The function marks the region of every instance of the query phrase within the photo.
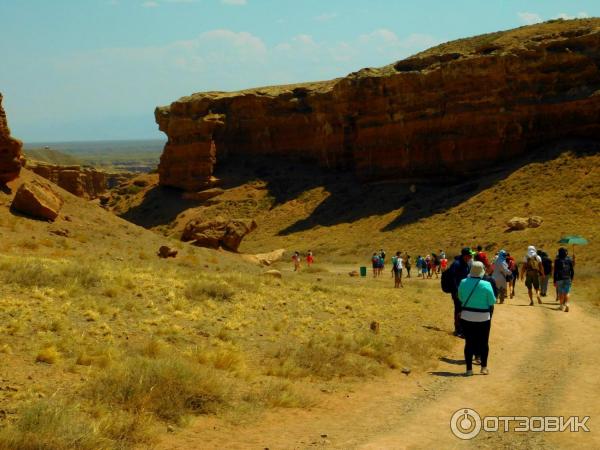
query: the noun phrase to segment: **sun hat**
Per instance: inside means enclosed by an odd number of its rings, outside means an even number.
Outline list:
[[[536,256],[537,252],[535,247],[533,246],[529,246],[527,251],[527,255],[528,257],[532,257]]]
[[[483,263],[479,261],[476,261],[472,263],[470,271],[469,276],[473,278],[482,278],[485,272],[485,267]]]

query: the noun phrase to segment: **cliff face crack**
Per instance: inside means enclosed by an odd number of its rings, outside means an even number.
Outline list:
[[[216,161],[226,164],[226,156],[275,155],[279,157],[311,159],[326,168],[351,171],[361,180],[374,180],[439,176],[458,176],[492,166],[551,140],[576,137],[588,139],[600,139],[600,95],[600,19],[587,19],[542,24],[451,42],[380,69],[364,69],[337,80],[296,85],[268,87],[231,93],[213,92],[195,94],[156,110],[156,121],[168,137],[159,168],[161,184],[189,190],[198,190],[210,185]]]

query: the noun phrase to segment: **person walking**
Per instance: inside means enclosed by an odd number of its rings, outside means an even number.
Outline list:
[[[558,252],[558,256],[554,263],[554,270],[553,275],[554,285],[558,292],[560,305],[559,309],[569,313],[569,301],[570,291],[574,276],[574,263],[568,255],[567,249],[561,247]]]
[[[506,261],[507,256],[507,252],[504,250],[500,250],[492,266],[492,277],[497,287],[498,293],[498,298],[500,303],[503,304],[507,296],[507,285],[508,287],[507,278],[508,276],[512,276],[511,272]]]
[[[510,299],[514,298],[514,290],[516,281],[518,277],[518,266],[515,261],[514,257],[507,252],[506,261],[508,267],[511,272],[511,276],[507,278],[507,292]]]
[[[454,307],[454,335],[458,337],[463,337],[463,331],[460,319],[461,305],[458,294],[459,286],[463,279],[467,278],[470,270],[470,264],[472,257],[471,252],[469,248],[463,248],[460,255],[455,257],[453,262],[448,269],[448,273],[446,276],[452,280],[450,292]]]
[[[296,251],[292,257],[292,259],[294,266],[294,271],[296,272],[300,270],[301,259],[300,254],[300,253]]]
[[[481,375],[488,375],[489,337],[494,305],[496,300],[490,283],[482,279],[485,272],[485,267],[482,261],[474,261],[471,266],[469,276],[461,281],[458,291],[458,295],[461,306],[460,320],[465,339],[464,355],[466,366],[466,376],[473,375],[472,365],[474,354],[480,355],[481,365]]]
[[[396,288],[403,287],[402,282],[402,275],[403,263],[401,255],[401,252],[398,251],[395,256],[392,260],[392,271],[394,278],[395,283],[394,287]]]
[[[379,272],[380,260],[378,254],[375,252],[372,257],[372,261],[373,277],[376,278],[377,278]]]
[[[380,249],[379,258],[380,258],[379,267],[379,274],[380,276],[383,272],[385,265],[386,252],[382,249]]]
[[[477,247],[477,251],[474,257],[474,261],[479,261],[483,263],[487,273],[491,272],[490,271],[491,266],[488,259],[487,253],[483,251],[482,245],[478,245]]]
[[[541,250],[537,252],[541,258],[544,274],[540,281],[541,281],[540,295],[543,297],[546,297],[548,288],[549,280],[553,271],[553,265],[552,260],[546,252]]]
[[[309,250],[306,257],[307,266],[310,267],[314,262],[314,258],[313,254],[311,250]]]
[[[406,254],[405,257],[405,263],[404,263],[406,270],[407,274],[407,278],[409,278],[411,277],[410,273],[412,264],[410,255]]]
[[[533,297],[533,290],[535,290],[538,303],[541,304],[541,299],[539,294],[540,282],[540,277],[544,275],[543,267],[541,261],[541,259],[534,246],[529,246],[528,250],[523,262],[521,272],[521,280],[525,279],[525,284],[528,290],[528,293],[530,300],[529,306],[534,306]]]

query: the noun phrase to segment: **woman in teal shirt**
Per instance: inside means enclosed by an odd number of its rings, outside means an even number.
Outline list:
[[[472,376],[472,361],[474,353],[481,356],[481,374],[488,375],[489,371],[487,365],[489,350],[488,342],[494,305],[496,301],[492,287],[490,283],[482,279],[485,273],[485,267],[483,263],[477,261],[472,263],[469,276],[461,281],[458,291],[458,295],[461,305],[461,323],[465,340],[464,354],[466,365],[466,376]]]

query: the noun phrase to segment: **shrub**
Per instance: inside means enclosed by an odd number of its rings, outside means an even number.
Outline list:
[[[204,298],[208,298],[216,300],[225,301],[232,299],[235,293],[234,289],[227,283],[221,280],[193,280],[186,286],[185,293],[186,297],[191,300],[196,300]]]
[[[16,422],[0,430],[0,450],[64,450],[76,448],[82,450],[89,450],[107,449],[112,447],[107,439],[101,436],[98,430],[89,419],[74,407],[53,399],[37,401],[24,409]]]
[[[89,394],[95,401],[112,406],[119,406],[126,411],[138,414],[149,412],[164,420],[177,421],[187,413],[206,413],[214,411],[217,405],[223,401],[223,388],[219,381],[198,366],[183,359],[174,358],[152,359],[141,357],[130,357],[119,365],[114,365],[99,375],[90,385]]]

